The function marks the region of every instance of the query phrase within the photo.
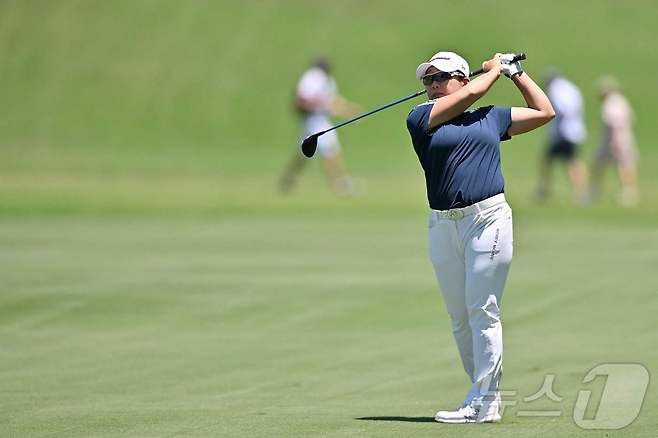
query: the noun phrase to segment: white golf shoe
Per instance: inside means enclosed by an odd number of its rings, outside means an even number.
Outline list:
[[[465,405],[453,411],[438,411],[435,417],[435,421],[445,423],[451,423],[455,424],[466,423],[492,423],[502,421],[496,405],[495,409],[492,405],[487,409],[477,409],[470,405]]]

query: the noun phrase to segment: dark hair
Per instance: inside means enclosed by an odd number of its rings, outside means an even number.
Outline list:
[[[326,56],[317,56],[313,62],[312,66],[315,67],[322,69],[325,73],[329,74],[331,69],[331,64],[329,60]]]
[[[551,82],[559,77],[562,77],[562,73],[560,71],[557,67],[552,66],[548,68],[547,68],[543,76],[543,78],[545,86],[548,86]]]

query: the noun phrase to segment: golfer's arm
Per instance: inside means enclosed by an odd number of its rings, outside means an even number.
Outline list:
[[[337,116],[345,118],[350,118],[356,116],[359,109],[359,106],[352,102],[342,96],[336,95],[332,100],[330,104],[330,110],[331,114]]]
[[[555,112],[549,99],[540,87],[532,80],[526,72],[521,74],[512,76],[512,80],[520,91],[524,98],[527,104],[527,108],[513,107],[511,110],[511,116],[512,122],[508,131],[509,136],[521,134],[537,128],[547,123],[555,117]]]
[[[324,110],[324,109],[320,101],[316,99],[312,99],[306,98],[300,96],[296,96],[296,104],[298,108],[302,110],[307,112],[311,112],[319,110]]]
[[[492,69],[471,81],[459,90],[449,95],[440,98],[436,100],[430,113],[428,127],[432,129],[441,124],[456,117],[461,114],[486,93],[496,81],[500,75],[500,69]]]

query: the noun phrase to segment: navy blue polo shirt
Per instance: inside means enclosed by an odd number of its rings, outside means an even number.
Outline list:
[[[488,106],[468,111],[428,131],[429,115],[433,105],[433,100],[415,107],[408,115],[407,126],[411,136],[414,148],[425,174],[427,193],[430,208],[440,210],[465,207],[488,198],[504,191],[504,181],[501,170],[500,153],[500,141],[509,139],[507,132],[511,124],[511,107]]]

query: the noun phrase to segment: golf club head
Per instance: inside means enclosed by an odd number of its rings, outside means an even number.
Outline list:
[[[302,143],[301,148],[303,153],[307,158],[311,158],[315,154],[317,147],[317,140],[319,135],[317,133],[309,136],[304,139]]]

